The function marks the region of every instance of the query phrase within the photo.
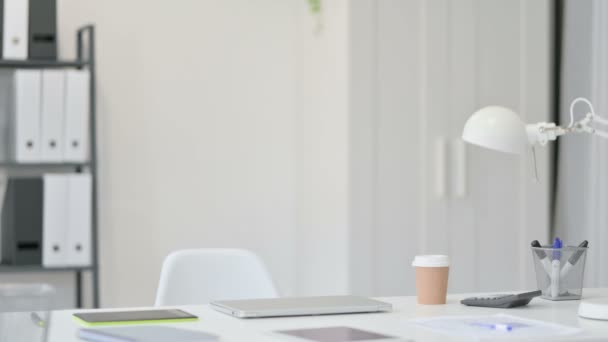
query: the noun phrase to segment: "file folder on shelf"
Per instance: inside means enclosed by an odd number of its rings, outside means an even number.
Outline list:
[[[48,69],[42,71],[41,113],[41,149],[40,160],[48,162],[59,161],[63,160],[64,100],[64,71]]]
[[[2,28],[3,38],[2,57],[5,59],[27,59],[28,53],[28,26],[29,4],[29,0],[3,0],[4,4],[3,11],[3,30]]]
[[[42,264],[46,267],[60,267],[67,266],[68,262],[67,244],[68,234],[67,226],[68,218],[68,176],[59,174],[44,174],[43,179],[43,245]]]
[[[89,128],[90,90],[89,85],[90,75],[88,70],[67,70],[65,76],[65,115],[64,138],[64,160],[74,162],[86,162],[89,157]]]
[[[0,0],[0,58],[3,58],[3,50],[4,32],[4,0]]]
[[[43,251],[42,262],[45,267],[90,266],[92,262],[92,176],[87,173],[79,173],[75,174],[44,174],[43,211]]]
[[[92,235],[91,237],[92,219],[92,179],[91,175],[87,173],[81,174],[72,174],[68,175],[68,206],[69,210],[68,215],[68,263],[72,266],[90,266],[92,262],[91,257]]]
[[[2,262],[17,265],[40,265],[42,257],[42,222],[43,184],[41,178],[15,178],[8,181],[5,203],[2,212]]]
[[[56,36],[57,32],[56,17],[56,0],[29,0],[28,54],[30,59],[38,59],[53,60],[57,58],[57,43]]]
[[[10,70],[0,70],[0,90],[2,90],[2,95],[0,95],[5,101],[0,102],[0,120],[8,123],[7,135],[8,139],[4,148],[8,148],[7,154],[9,158],[18,162],[29,163],[38,162],[40,159],[40,116],[41,70],[12,69]]]
[[[12,150],[13,146],[12,140],[14,133],[12,126],[12,112],[13,84],[12,73],[7,70],[0,70],[0,161],[7,161],[13,158]]]
[[[41,70],[28,70],[20,69],[13,71],[14,75],[14,99],[13,113],[15,137],[13,141],[15,145],[14,152],[14,159],[19,162],[38,162],[40,158],[40,110]]]

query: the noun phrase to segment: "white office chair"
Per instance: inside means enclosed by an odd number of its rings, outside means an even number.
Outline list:
[[[155,303],[156,306],[166,306],[196,304],[205,304],[214,300],[222,300],[257,298],[269,298],[278,297],[278,293],[268,272],[260,258],[250,251],[238,249],[193,249],[173,252],[165,258],[162,268],[160,280]]]

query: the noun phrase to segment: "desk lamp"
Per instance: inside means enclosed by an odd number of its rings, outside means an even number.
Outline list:
[[[467,121],[464,127],[462,137],[464,141],[476,145],[493,150],[514,154],[523,154],[528,148],[532,148],[533,153],[536,146],[544,146],[550,141],[556,140],[560,136],[572,133],[587,133],[599,136],[603,138],[608,138],[608,129],[597,128],[600,124],[608,126],[608,120],[596,115],[592,104],[588,99],[579,97],[572,101],[570,107],[570,121],[567,127],[558,126],[554,123],[540,122],[526,125],[514,111],[500,106],[489,106],[476,111]],[[589,300],[583,300],[579,306],[579,316],[593,319],[608,320],[608,298],[598,298]],[[574,108],[577,103],[586,103],[590,111],[579,121],[574,122]],[[536,171],[536,161],[535,152],[533,157]]]

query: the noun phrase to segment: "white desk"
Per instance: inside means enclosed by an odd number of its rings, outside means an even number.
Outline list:
[[[471,295],[449,295],[447,305],[429,306],[416,305],[416,297],[399,297],[379,298],[394,305],[394,311],[390,313],[339,315],[260,319],[237,319],[215,311],[207,306],[187,306],[179,307],[200,317],[199,322],[179,323],[171,325],[187,329],[200,330],[221,336],[223,341],[281,341],[286,339],[271,333],[275,330],[305,328],[341,325],[359,328],[418,341],[459,341],[464,340],[436,334],[412,324],[409,320],[414,318],[451,315],[479,315],[505,313],[526,318],[548,321],[583,329],[585,337],[594,337],[590,339],[580,339],[588,341],[608,341],[608,322],[588,320],[577,317],[578,301],[553,302],[538,298],[534,299],[528,306],[514,309],[491,309],[463,306],[458,300]],[[49,342],[64,342],[79,341],[76,334],[79,327],[72,319],[71,314],[76,311],[55,311],[52,316]],[[608,296],[608,289],[584,289],[584,298]],[[558,341],[573,340],[569,338]]]

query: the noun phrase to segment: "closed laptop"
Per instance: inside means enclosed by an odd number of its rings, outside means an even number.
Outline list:
[[[264,299],[236,300],[214,301],[210,303],[211,307],[218,311],[240,318],[273,317],[290,316],[313,315],[340,314],[391,311],[393,305],[368,298],[355,296],[321,296],[319,297],[295,297]]]

